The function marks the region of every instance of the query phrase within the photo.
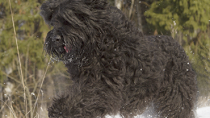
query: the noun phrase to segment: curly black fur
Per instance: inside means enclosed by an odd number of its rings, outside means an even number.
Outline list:
[[[44,45],[46,52],[55,58],[64,62],[69,72],[74,83],[66,94],[54,100],[53,104],[49,109],[49,118],[103,118],[108,114],[113,115],[119,113],[122,117],[131,118],[136,115],[144,112],[144,110],[152,104],[157,117],[178,118],[194,118],[193,108],[195,107],[197,93],[197,86],[195,73],[192,68],[188,58],[182,47],[174,40],[168,36],[145,36],[136,28],[132,22],[128,20],[120,10],[107,4],[107,0],[49,0],[41,5],[41,14],[46,23],[54,27],[48,34]]]

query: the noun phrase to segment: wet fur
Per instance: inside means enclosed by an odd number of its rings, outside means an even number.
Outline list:
[[[143,113],[147,107],[153,106],[156,117],[163,118],[163,117],[172,118],[194,118],[193,108],[195,107],[197,92],[196,76],[194,71],[184,50],[175,40],[168,36],[144,36],[131,21],[128,20],[120,10],[107,4],[106,0],[50,0],[42,4],[41,10],[41,14],[46,23],[54,27],[47,35],[44,47],[46,52],[55,58],[64,62],[74,83],[65,94],[55,99],[50,108],[48,109],[50,118],[102,118],[108,115],[114,115],[118,113],[123,117],[128,118],[133,118],[135,115]]]

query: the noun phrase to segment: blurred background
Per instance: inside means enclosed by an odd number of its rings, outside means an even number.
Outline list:
[[[0,118],[42,118],[47,117],[47,108],[52,101],[53,97],[64,91],[66,87],[70,85],[71,81],[64,65],[62,62],[58,62],[47,56],[43,50],[44,41],[47,33],[52,27],[47,26],[39,14],[41,5],[45,0],[0,0]],[[170,35],[183,46],[193,65],[193,67],[197,74],[198,85],[199,89],[199,98],[198,107],[210,106],[210,0],[108,0],[110,4],[117,7],[123,11],[129,19],[135,22],[136,26],[146,35]],[[12,21],[11,10],[13,15],[14,19]],[[10,1],[11,3],[11,9],[10,8]]]

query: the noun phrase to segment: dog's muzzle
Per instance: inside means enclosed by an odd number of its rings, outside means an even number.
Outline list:
[[[64,53],[64,52],[68,53],[69,51],[68,46],[65,46],[64,42],[61,36],[60,35],[56,35],[56,36],[51,37],[52,41],[56,46],[55,49],[57,53]]]

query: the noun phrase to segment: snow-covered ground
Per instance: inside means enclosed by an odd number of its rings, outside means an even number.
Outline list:
[[[205,107],[197,109],[197,114],[198,118],[210,118],[210,107]]]
[[[210,107],[201,107],[203,108],[198,108],[197,111],[197,118],[210,118]],[[148,113],[145,117],[145,114],[144,116],[142,115],[134,117],[136,118],[154,118],[150,115]],[[118,115],[114,116],[106,116],[106,118],[122,118]]]

